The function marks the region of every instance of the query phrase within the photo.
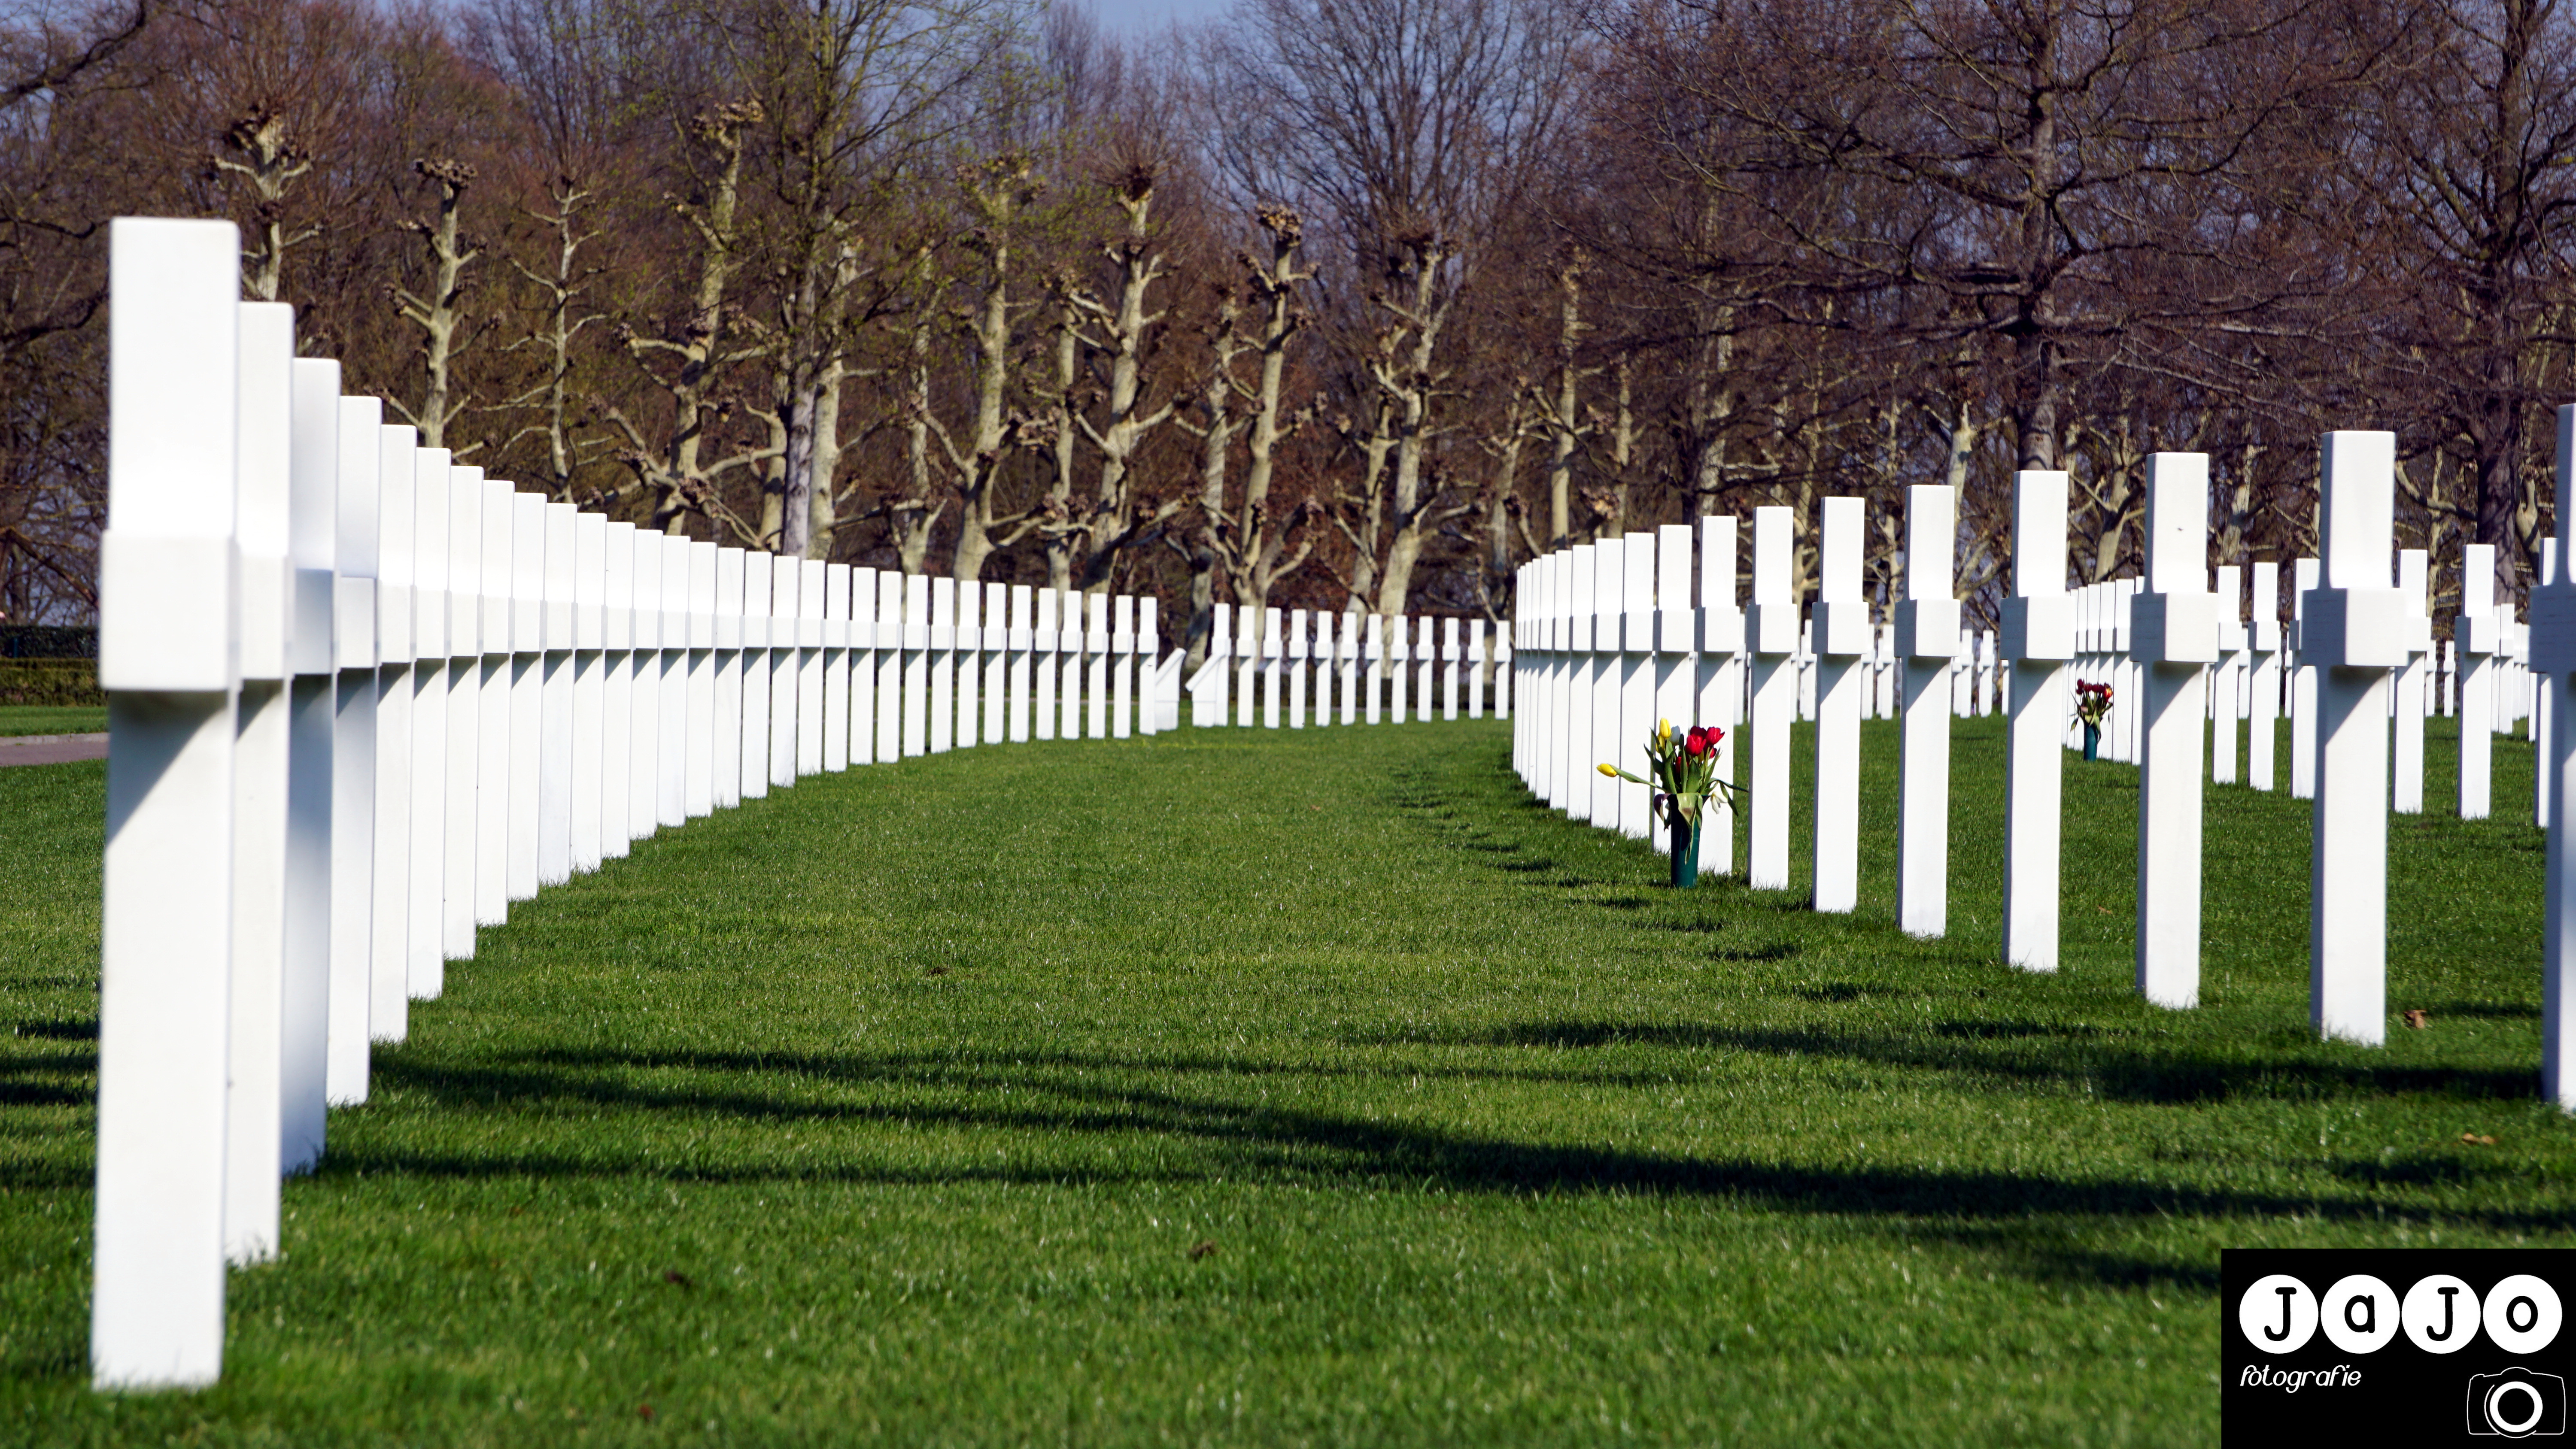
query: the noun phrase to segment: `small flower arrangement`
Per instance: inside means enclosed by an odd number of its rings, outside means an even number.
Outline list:
[[[1648,785],[1660,793],[1688,825],[1697,828],[1703,807],[1712,796],[1723,795],[1730,803],[1741,791],[1739,787],[1715,777],[1719,745],[1726,735],[1722,727],[1695,727],[1676,733],[1669,720],[1661,720],[1646,745],[1651,778],[1642,778],[1606,762],[1596,768],[1605,776]]]
[[[2112,707],[2113,687],[2109,684],[2079,680],[2075,685],[2075,712],[2080,721],[2089,726],[2099,727]]]

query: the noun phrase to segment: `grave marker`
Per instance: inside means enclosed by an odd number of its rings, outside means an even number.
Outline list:
[[[1492,655],[1489,650],[1488,620],[1478,618],[1469,621],[1466,643],[1467,718],[1480,719],[1485,718],[1488,690],[1488,673],[1492,666]],[[1499,642],[1498,630],[1493,637]]]
[[[2291,666],[2289,705],[2292,727],[2291,792],[2293,798],[2314,798],[2316,733],[2313,724],[2318,706],[2318,666],[2313,662],[2305,635],[2308,595],[2319,586],[2320,560],[2302,557],[2294,562],[2293,637],[2288,643],[2295,663]]]
[[[225,1314],[226,1035],[234,880],[224,866],[233,837],[238,409],[242,356],[238,234],[228,222],[117,219],[110,231],[108,521],[100,543],[100,685],[109,693],[110,745],[103,881],[91,1370],[98,1389],[189,1388],[213,1382],[221,1371]]]
[[[414,542],[412,636],[414,698],[412,708],[413,749],[410,763],[411,825],[409,899],[407,906],[407,991],[412,999],[437,999],[444,986],[443,887],[447,865],[448,672],[451,666],[448,632],[452,610],[447,584],[451,572],[449,539],[451,455],[446,449],[417,449],[413,457]]]
[[[1590,716],[1589,743],[1592,758],[1581,763],[1590,786],[1588,812],[1582,817],[1605,829],[1620,829],[1621,782],[1592,769],[1604,761],[1635,771],[1635,754],[1642,740],[1628,736],[1624,710],[1623,608],[1627,587],[1627,542],[1621,537],[1595,540],[1593,573],[1594,665],[1589,687],[1579,707]],[[1398,723],[1402,719],[1399,694]]]
[[[508,664],[507,727],[509,733],[508,800],[503,829],[507,857],[504,867],[504,905],[534,898],[539,884],[537,849],[542,801],[541,785],[544,666],[542,629],[547,536],[546,501],[541,495],[517,492],[513,485],[501,484],[510,514],[511,564],[508,576],[506,610],[511,643]]]
[[[1260,663],[1261,727],[1274,730],[1281,727],[1285,683],[1284,672],[1284,624],[1282,610],[1276,607],[1264,607],[1261,612]]]
[[[1461,710],[1460,667],[1462,656],[1459,619],[1453,615],[1442,621],[1440,649],[1443,720],[1457,721]]]
[[[1700,710],[1698,647],[1699,619],[1693,584],[1693,531],[1687,523],[1661,526],[1655,532],[1650,713],[1654,719],[1671,721],[1677,731],[1712,722]],[[1721,819],[1714,797],[1703,806],[1701,836],[1695,847],[1701,871],[1715,871],[1712,856],[1723,858],[1727,848],[1710,849]],[[1669,822],[1658,812],[1650,812],[1650,842],[1657,851],[1669,850]]]
[[[1953,677],[1960,649],[1959,607],[1954,594],[1953,565],[1956,531],[1956,489],[1949,485],[1911,485],[1907,491],[1905,598],[1897,607],[1890,654],[1903,665],[1903,726],[1900,778],[1897,913],[1900,928],[1916,938],[1936,938],[1946,933],[1947,853],[1950,826],[1948,786]]]
[[[1036,620],[1032,638],[1034,737],[1041,741],[1055,740],[1060,721],[1057,697],[1062,666],[1064,623],[1061,612],[1066,595],[1061,589],[1041,586],[1035,590]],[[1220,699],[1220,718],[1200,720],[1209,724],[1222,723]],[[1220,624],[1225,616],[1225,606],[1219,605]]]
[[[1597,542],[1575,545],[1559,588],[1564,607],[1563,664],[1554,707],[1557,711],[1556,805],[1575,820],[1591,820],[1592,769],[1600,760],[1594,749],[1592,692],[1602,664],[1593,646],[1596,631],[1599,548]]]
[[[853,611],[853,569],[846,564],[824,564],[824,578],[822,738],[820,768],[828,772],[845,772],[851,765],[850,709],[853,699],[850,664]],[[998,716],[1003,700],[998,686],[990,691],[993,712]],[[997,653],[993,667],[997,681],[1002,667]],[[991,606],[992,617],[999,619],[999,606]]]
[[[1869,684],[1867,660],[1875,634],[1860,586],[1865,503],[1857,496],[1822,499],[1821,587],[1813,618],[1817,656],[1813,908],[1819,912],[1848,913],[1857,907],[1860,716]]]
[[[401,1041],[408,1035],[409,936],[411,757],[414,751],[411,619],[414,554],[414,483],[417,434],[411,426],[379,426],[374,511],[374,627],[375,755],[369,766],[374,795],[368,812],[373,831],[369,902],[366,1033],[370,1041]]]
[[[764,550],[741,551],[742,585],[739,628],[742,644],[741,685],[724,754],[734,760],[735,792],[739,798],[758,799],[768,796],[772,777],[770,755],[773,732],[771,718],[775,697],[770,656],[774,625],[772,615],[778,560]]]
[[[2242,571],[2239,565],[2225,565],[2216,569],[2217,643],[2221,663],[2211,676],[2213,738],[2211,754],[2211,782],[2234,784],[2238,775],[2237,744],[2248,638],[2242,619]]]
[[[2570,798],[2571,783],[2576,783],[2576,728],[2554,730],[2539,770],[2548,797],[2550,826],[2546,848],[2542,1094],[2563,1111],[2576,1111],[2576,1071],[2570,1071],[2569,1053],[2576,1048],[2576,856],[2567,837],[2576,829],[2576,798]],[[2570,720],[2571,673],[2576,673],[2576,586],[2571,586],[2571,558],[2566,542],[2576,501],[2576,405],[2557,409],[2555,496],[2559,546],[2549,550],[2548,565],[2530,595],[2531,668],[2547,690],[2554,718]]]
[[[956,680],[960,622],[956,580],[947,576],[930,579],[927,753],[948,753],[956,744]],[[1068,717],[1068,736],[1073,734]]]
[[[2313,712],[2299,720],[2299,732],[2310,737],[2315,770],[2311,926],[2312,1018],[2321,1036],[2379,1046],[2385,1033],[2386,831],[2389,671],[2405,662],[2409,632],[2404,601],[2392,581],[2394,434],[2341,430],[2322,438],[2322,581],[2306,594],[2299,643],[2302,670],[2313,671]]]
[[[2273,791],[2277,778],[2277,739],[2284,666],[2282,657],[2283,631],[2279,616],[2278,563],[2266,561],[2252,565],[2253,608],[2249,641],[2254,663],[2249,685],[2247,783],[2259,791]]]
[[[1745,679],[1746,617],[1737,603],[1737,518],[1724,516],[1699,519],[1699,587],[1695,617],[1687,618],[1697,653],[1690,669],[1698,719],[1726,731],[1718,746],[1713,778],[1734,783]],[[1699,848],[1701,870],[1725,875],[1734,872],[1734,805],[1731,796],[1722,791],[1706,805],[1703,818],[1707,828]],[[1682,579],[1689,578],[1686,534]]]
[[[1285,643],[1285,664],[1288,682],[1287,723],[1290,728],[1305,728],[1307,712],[1307,674],[1310,649],[1308,611],[1300,609],[1287,614],[1288,630]]]
[[[1757,890],[1789,888],[1789,806],[1792,723],[1797,711],[1800,677],[1797,663],[1802,627],[1799,602],[1792,593],[1793,512],[1784,506],[1755,508],[1752,607],[1746,621],[1754,662],[1752,698],[1750,780],[1751,817],[1748,834],[1748,883]]]
[[[743,691],[748,655],[744,646],[755,627],[749,620],[751,554],[738,547],[724,547],[717,554],[714,715],[717,720],[729,722],[730,728],[719,729],[714,743],[713,792],[718,808],[737,808],[745,793],[744,726],[751,712]]]
[[[2141,681],[2136,709],[2140,782],[2135,960],[2138,990],[2152,1004],[2179,1009],[2198,1005],[2201,943],[2204,724],[2208,667],[2218,659],[2219,601],[2207,592],[2208,460],[2203,453],[2157,453],[2149,456],[2145,559],[2148,576],[2130,596],[2130,653]]]
[[[1418,629],[1414,639],[1416,718],[1429,723],[1434,717],[1435,678],[1438,664],[1433,619],[1426,616],[1417,621]]]
[[[1363,615],[1354,609],[1344,611],[1337,641],[1337,658],[1339,677],[1339,722],[1347,726],[1355,723],[1357,718],[1357,695],[1361,685],[1361,636],[1363,628]]]
[[[954,743],[957,748],[971,748],[981,742],[982,691],[981,687],[984,638],[981,583],[973,580],[957,580],[956,673]]]
[[[577,677],[574,623],[579,510],[569,503],[550,503],[538,495],[543,515],[543,593],[541,603],[542,682],[539,733],[539,798],[536,872],[538,888],[566,883],[572,878],[576,749]]]
[[[289,531],[293,309],[281,303],[243,303],[237,318],[236,521],[239,554],[236,641],[240,677],[232,726],[230,962],[224,1225],[226,1257],[237,1265],[268,1261],[277,1253],[281,1159],[281,1030],[287,878]],[[132,444],[111,434],[111,513],[123,483],[114,449]],[[123,398],[125,357],[111,356],[111,387]],[[115,789],[122,740],[112,735],[109,771]],[[113,247],[134,245],[125,223],[118,222]],[[134,283],[120,265],[114,275],[119,288]],[[113,330],[112,349],[133,335]],[[119,575],[101,582],[121,589],[128,581]],[[115,595],[102,604],[117,608],[127,601]],[[199,599],[178,601],[184,606],[207,607]]]
[[[1106,714],[1109,696],[1108,662],[1114,643],[1108,612],[1110,600],[1106,594],[1092,593],[1089,597],[1084,643],[1089,652],[1089,666],[1086,681],[1085,737],[1097,739],[1108,735]]]
[[[608,732],[605,699],[607,664],[605,617],[608,521],[603,513],[583,512],[576,515],[574,593],[574,751],[569,849],[573,870],[584,873],[599,870],[603,860],[603,834]]]
[[[1256,718],[1258,677],[1263,664],[1261,653],[1261,614],[1258,608],[1247,605],[1237,611],[1237,630],[1234,642],[1237,673],[1234,723],[1236,727],[1252,728]]]
[[[1655,635],[1656,539],[1654,534],[1633,531],[1621,539],[1622,570],[1617,600],[1620,634],[1617,682],[1616,749],[1602,757],[1635,774],[1644,775],[1643,742],[1657,726]],[[1632,839],[1651,839],[1657,835],[1650,787],[1597,775],[1614,795],[1615,828]]]
[[[289,559],[293,576],[287,650],[290,670],[285,933],[282,963],[281,1048],[282,1154],[288,1172],[306,1171],[318,1163],[324,1147],[329,1088],[329,998],[332,981],[331,884],[336,685],[332,630],[337,539],[339,364],[300,357],[291,367],[292,435],[289,475]]]
[[[2409,656],[2393,683],[2394,728],[2391,808],[2395,813],[2421,814],[2423,810],[2424,762],[2424,724],[2434,665],[2430,620],[2426,594],[2429,560],[2427,550],[2409,549],[2399,552],[2398,586],[2407,604]]]
[[[906,692],[909,639],[905,614],[907,578],[896,570],[880,570],[877,575],[877,591],[875,633],[877,664],[876,696],[873,707],[876,724],[875,762],[891,764],[904,756],[904,722],[909,713]]]
[[[820,772],[824,766],[827,598],[828,563],[819,559],[792,560],[796,575],[793,613],[795,632],[794,722],[786,782]],[[965,584],[966,592],[977,592],[977,585]]]
[[[686,823],[686,777],[691,741],[688,700],[693,624],[689,606],[693,586],[691,544],[686,538],[663,535],[658,540],[665,556],[662,571],[662,624],[663,668],[660,697],[663,714],[659,735],[660,775],[658,806],[661,825],[675,827]]]
[[[605,661],[603,677],[603,751],[601,797],[601,847],[603,859],[625,857],[631,853],[634,742],[635,592],[636,529],[632,523],[610,522],[605,529],[602,627]]]
[[[1227,689],[1230,676],[1229,649],[1231,634],[1230,605],[1216,603],[1211,610],[1212,618],[1200,667],[1188,681],[1193,727],[1214,727],[1224,724],[1228,710]]]
[[[2000,649],[2014,669],[2009,704],[2002,952],[2006,964],[2028,971],[2053,972],[2059,965],[2063,741],[2071,711],[2068,684],[2069,662],[2077,655],[2080,595],[2070,596],[2065,589],[2068,476],[2062,471],[2026,470],[2015,473],[2013,595],[2003,605]]]
[[[1108,736],[1117,739],[1132,738],[1134,731],[1133,720],[1137,642],[1134,595],[1117,595],[1110,599],[1109,721]]]

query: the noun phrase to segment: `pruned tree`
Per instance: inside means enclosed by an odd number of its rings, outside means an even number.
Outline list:
[[[692,512],[724,525],[745,542],[757,540],[757,528],[724,503],[717,487],[728,474],[754,467],[777,450],[765,440],[709,457],[710,431],[728,411],[721,392],[732,369],[766,351],[758,341],[736,342],[728,330],[729,292],[742,258],[744,220],[740,212],[746,133],[766,115],[757,101],[740,101],[709,106],[686,122],[687,153],[698,162],[696,195],[666,199],[696,243],[695,276],[676,328],[648,333],[630,322],[620,328],[620,339],[633,362],[663,395],[668,419],[655,435],[619,405],[603,403],[600,414],[626,441],[620,458],[649,502],[649,526],[679,534]]]
[[[1339,482],[1334,522],[1352,551],[1352,603],[1393,615],[1406,609],[1425,544],[1470,505],[1447,496],[1433,461],[1452,369],[1446,349],[1454,310],[1556,136],[1570,53],[1566,13],[1536,0],[1253,0],[1239,40],[1219,51],[1224,80],[1216,99],[1228,164],[1243,194],[1299,205],[1311,222],[1320,212],[1334,241],[1340,274],[1333,328],[1350,370],[1344,430],[1358,467]]]
[[[1136,487],[1135,456],[1149,434],[1172,419],[1178,406],[1168,398],[1158,406],[1147,406],[1145,363],[1158,338],[1165,313],[1150,309],[1149,294],[1167,273],[1151,232],[1157,173],[1150,161],[1125,166],[1112,184],[1114,200],[1125,220],[1121,235],[1105,250],[1116,276],[1115,301],[1106,301],[1077,286],[1064,294],[1069,313],[1095,329],[1077,340],[1093,354],[1106,359],[1101,421],[1095,425],[1084,410],[1067,408],[1067,415],[1100,456],[1094,496],[1078,514],[1047,525],[1064,534],[1079,565],[1073,570],[1075,586],[1087,591],[1105,590],[1124,553],[1182,506],[1183,495],[1176,489],[1148,502]]]
[[[396,286],[393,291],[400,317],[423,330],[419,351],[425,377],[424,390],[417,406],[390,399],[390,405],[418,430],[422,447],[446,448],[448,427],[467,405],[467,398],[452,387],[452,368],[465,342],[460,337],[464,271],[482,254],[461,232],[461,199],[477,177],[476,167],[450,159],[415,161],[414,170],[438,189],[433,221],[404,220],[403,227],[422,240],[428,279],[422,292]],[[460,457],[475,450],[476,444],[455,450]]]
[[[1015,358],[1015,312],[1026,308],[1013,300],[1015,254],[1022,218],[1046,188],[1028,155],[1009,154],[960,169],[957,181],[973,224],[961,244],[974,258],[973,295],[961,318],[974,373],[968,415],[962,429],[951,429],[930,405],[925,378],[918,417],[946,470],[947,489],[958,505],[958,535],[953,557],[953,575],[962,580],[978,579],[991,552],[1016,542],[1036,527],[1031,510],[1005,511],[1002,500],[1003,473],[1012,453],[1006,415]]]
[[[1223,289],[1213,334],[1211,366],[1195,397],[1203,420],[1181,424],[1201,440],[1196,525],[1187,548],[1192,570],[1189,668],[1202,658],[1213,617],[1215,572],[1224,570],[1237,608],[1266,609],[1275,587],[1310,558],[1315,542],[1309,528],[1317,512],[1307,499],[1280,516],[1272,503],[1280,446],[1305,420],[1284,410],[1289,346],[1311,321],[1298,293],[1315,278],[1302,262],[1303,218],[1285,206],[1263,205],[1253,215],[1267,242],[1263,258],[1237,253],[1240,287]],[[1228,502],[1231,443],[1238,434],[1246,438],[1246,472],[1240,505]],[[1246,383],[1237,364],[1248,355],[1256,359],[1254,379]]]
[[[223,134],[223,144],[233,155],[215,154],[210,165],[236,180],[247,197],[251,219],[245,248],[244,290],[251,299],[278,301],[287,253],[323,234],[320,223],[298,224],[288,220],[288,198],[296,182],[312,170],[314,159],[292,129],[285,109],[264,100],[234,121]]]
[[[521,427],[508,441],[508,446],[533,437],[544,444],[546,492],[558,502],[576,502],[576,475],[582,464],[602,447],[604,440],[578,438],[581,420],[572,391],[576,342],[586,329],[609,318],[605,312],[589,310],[588,295],[603,267],[581,260],[582,249],[598,236],[586,218],[594,192],[570,176],[558,176],[549,184],[548,209],[528,211],[552,242],[549,265],[541,271],[511,257],[510,265],[538,296],[535,326],[505,350],[534,352],[540,359],[540,375],[525,391],[501,404],[503,411],[534,410],[539,420]]]

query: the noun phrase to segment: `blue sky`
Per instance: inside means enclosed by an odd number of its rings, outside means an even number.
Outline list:
[[[1125,35],[1150,34],[1161,30],[1172,20],[1199,21],[1219,15],[1229,8],[1230,0],[1072,0],[1088,5],[1099,19],[1104,30]]]

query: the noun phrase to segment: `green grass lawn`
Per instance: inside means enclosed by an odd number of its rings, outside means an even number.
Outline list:
[[[85,1386],[100,765],[0,771],[0,998],[16,1031],[0,1038],[0,1441],[38,1443],[1287,1443],[2204,1444],[2214,1441],[2222,1246],[2568,1243],[2576,1220],[2576,1129],[2537,1101],[2541,837],[2527,825],[2529,746],[2498,746],[2500,822],[2424,817],[2392,825],[2391,1007],[2433,1013],[2377,1051],[2315,1043],[2306,1024],[2306,802],[2224,788],[2210,795],[2206,1006],[2183,1014],[2148,1009],[2131,992],[2135,771],[2069,760],[2066,970],[2042,979],[1996,965],[2000,722],[1959,729],[1950,940],[1917,943],[1892,929],[1894,727],[1869,726],[1862,911],[1837,919],[1723,882],[1670,893],[1645,848],[1563,821],[1518,789],[1501,724],[1236,732],[979,751],[821,778],[641,845],[633,857],[516,910],[377,1061],[373,1102],[334,1115],[325,1170],[287,1185],[284,1259],[234,1277],[225,1382],[199,1396],[97,1398]],[[2447,801],[2449,746],[2437,738],[2432,800]]]
[[[105,707],[0,706],[0,737],[103,732],[107,727]]]

